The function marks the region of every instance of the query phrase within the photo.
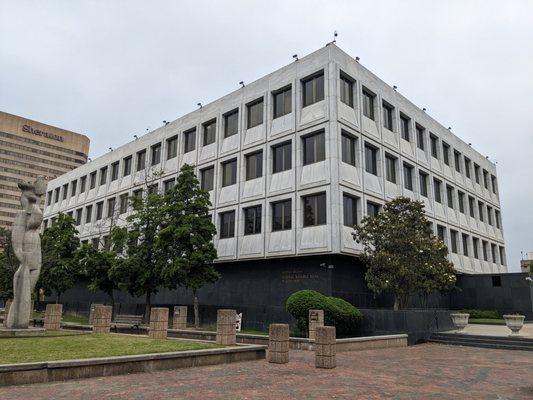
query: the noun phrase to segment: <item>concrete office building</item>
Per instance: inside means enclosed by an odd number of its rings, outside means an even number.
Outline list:
[[[127,198],[142,186],[151,168],[165,171],[157,182],[159,190],[164,190],[173,184],[177,172],[184,163],[194,164],[203,187],[211,196],[213,220],[219,230],[215,240],[219,266],[224,271],[219,290],[233,293],[241,288],[257,293],[267,290],[287,292],[303,287],[313,287],[343,296],[357,304],[369,295],[363,284],[362,268],[356,257],[360,249],[352,237],[352,227],[366,215],[378,212],[385,202],[400,195],[423,201],[433,229],[448,245],[451,259],[459,273],[506,273],[505,253],[495,165],[381,80],[334,44],[327,46],[92,161],[50,182],[44,219],[49,220],[59,212],[71,212],[78,221],[81,240],[91,240],[106,231],[106,217],[116,211],[124,217],[128,211]],[[239,285],[233,286],[227,279],[234,272]],[[233,298],[222,303],[235,304],[245,300]]]
[[[0,226],[9,228],[12,224],[16,213],[20,208],[20,191],[17,186],[18,181],[33,181],[38,175],[53,179],[86,163],[90,141],[86,136],[59,128],[0,111]]]

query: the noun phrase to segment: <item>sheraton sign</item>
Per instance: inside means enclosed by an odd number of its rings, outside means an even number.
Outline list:
[[[62,136],[48,132],[37,129],[35,129],[29,125],[23,125],[22,130],[24,132],[31,133],[35,135],[41,136],[62,142],[65,140]]]

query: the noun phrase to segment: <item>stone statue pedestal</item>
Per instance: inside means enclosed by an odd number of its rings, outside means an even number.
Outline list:
[[[44,328],[34,328],[32,327],[23,329],[9,328],[0,327],[0,337],[3,338],[31,337],[38,336],[44,336],[46,331]]]

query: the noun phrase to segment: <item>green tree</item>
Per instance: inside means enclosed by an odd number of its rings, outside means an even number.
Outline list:
[[[165,278],[165,285],[171,289],[181,286],[192,289],[195,327],[199,327],[199,316],[197,291],[206,284],[216,282],[220,276],[213,266],[213,262],[218,256],[212,240],[216,233],[216,229],[209,214],[210,202],[208,193],[201,188],[192,166],[185,164],[181,169],[177,177],[176,185],[164,195],[164,212],[165,218],[157,243],[158,251],[168,257],[159,259],[163,262],[161,269]]]
[[[42,251],[42,266],[37,288],[43,288],[46,295],[56,294],[56,302],[59,302],[61,294],[73,287],[80,276],[80,271],[76,262],[76,252],[80,243],[78,238],[74,220],[71,216],[60,213],[54,221],[51,226],[44,230],[41,241]]]
[[[366,217],[359,226],[354,227],[354,239],[363,246],[362,258],[367,263],[367,269],[365,277],[369,288],[377,295],[383,292],[391,292],[395,297],[394,309],[406,307],[411,296],[417,294],[426,299],[428,295],[435,291],[443,292],[451,290],[455,285],[456,277],[453,265],[447,260],[448,250],[446,245],[432,234],[429,228],[429,222],[425,216],[423,203],[403,197],[399,197],[385,204],[383,211],[374,217]]]
[[[13,280],[14,274],[20,264],[14,253],[11,241],[11,233],[9,230],[0,227],[0,297],[4,302],[13,297]]]
[[[77,263],[87,281],[87,286],[92,291],[96,291],[100,290],[108,295],[113,311],[115,303],[114,291],[119,289],[118,282],[112,277],[112,271],[121,261],[122,254],[127,233],[126,229],[115,227],[111,233],[111,238],[110,245],[98,248],[90,244],[85,244],[80,247],[76,254]]]
[[[110,276],[118,285],[122,289],[134,296],[146,296],[145,321],[149,320],[152,296],[157,293],[160,287],[165,284],[161,269],[168,257],[160,251],[158,246],[159,234],[164,215],[164,197],[151,189],[153,183],[160,174],[156,174],[151,177],[146,178],[143,193],[130,197],[132,212],[126,219],[126,225],[123,229],[127,229],[126,238],[127,247],[123,258],[119,258],[116,263],[110,271]]]

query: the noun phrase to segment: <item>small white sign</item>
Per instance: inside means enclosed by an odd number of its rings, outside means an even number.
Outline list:
[[[236,315],[236,331],[239,332],[241,331],[242,319],[242,313],[240,313]]]

